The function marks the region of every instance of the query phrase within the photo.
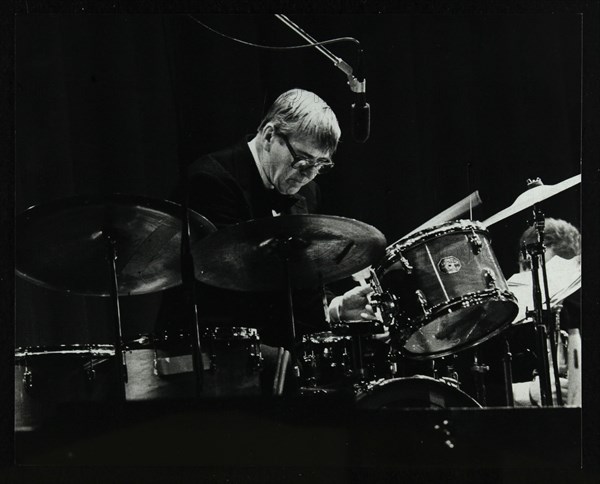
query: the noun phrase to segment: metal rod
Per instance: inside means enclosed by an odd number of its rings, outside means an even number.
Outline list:
[[[286,16],[281,14],[275,14],[275,17],[282,22],[292,30],[300,36],[311,43],[315,43],[318,41],[312,37]],[[316,46],[314,47],[323,54],[336,65],[342,60],[337,57],[329,50],[322,46]]]
[[[506,405],[510,407],[514,407],[514,395],[512,385],[513,381],[512,368],[512,354],[510,351],[510,347],[509,342],[507,337],[505,337],[504,342],[503,368],[505,389],[506,401]]]
[[[116,242],[106,230],[102,232],[106,241],[110,278],[110,298],[113,303],[115,354],[115,368],[117,375],[117,391],[116,398],[123,403],[126,399],[126,390],[125,386],[128,380],[126,360],[123,351],[121,318],[118,291],[118,282],[116,266],[117,253],[116,250]]]

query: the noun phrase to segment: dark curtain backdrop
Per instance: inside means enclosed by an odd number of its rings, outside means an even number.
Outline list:
[[[317,40],[352,35],[360,40],[366,52],[368,98],[372,108],[371,137],[363,146],[352,141],[350,111],[353,98],[343,74],[314,49],[277,53],[242,46],[211,33],[186,16],[132,15],[30,15],[16,18],[16,210],[67,196],[119,192],[166,199],[181,167],[202,154],[220,148],[255,130],[266,107],[283,91],[296,86],[316,92],[330,104],[338,116],[343,132],[334,172],[319,179],[324,198],[324,212],[359,219],[380,229],[391,243],[476,189],[484,202],[472,215],[481,221],[509,205],[525,188],[526,178],[541,177],[546,184],[555,184],[581,171],[581,25],[579,15],[533,14],[529,15],[387,15],[291,16]],[[16,332],[18,346],[109,342],[110,314],[107,299],[62,294],[17,280]],[[253,42],[276,45],[298,44],[303,41],[272,16],[232,15],[198,15],[202,21],[223,32]],[[524,212],[490,228],[494,250],[507,277],[517,270],[517,242],[528,214]],[[151,331],[161,295],[123,297],[122,306],[125,338]],[[579,188],[574,188],[544,203],[546,215],[566,219],[580,227]],[[355,66],[357,53],[351,44],[338,44],[328,48]]]

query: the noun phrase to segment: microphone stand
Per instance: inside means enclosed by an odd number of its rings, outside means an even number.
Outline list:
[[[352,67],[342,59],[336,56],[329,50],[323,46],[317,44],[315,48],[331,61],[333,62],[334,66],[341,70],[347,77],[349,86],[354,93],[364,94],[366,91],[366,82],[364,78],[360,79],[354,75]],[[317,43],[318,41],[312,37],[286,16],[281,14],[275,14],[275,17],[297,34],[306,40],[311,43]],[[362,57],[362,49],[360,53]]]
[[[548,317],[550,310],[547,275],[544,255],[545,249],[544,242],[544,215],[534,204],[533,211],[533,221],[532,226],[536,229],[538,241],[532,244],[526,244],[522,247],[523,255],[529,255],[532,263],[532,280],[534,309],[526,314],[535,320],[535,332],[538,357],[538,370],[540,385],[541,406],[553,406],[550,377],[548,350]],[[552,354],[553,371],[557,393],[557,403],[562,405],[562,401],[556,356],[556,346],[551,337],[550,342],[550,350]],[[542,282],[546,299],[547,309],[543,310],[542,297],[542,288],[539,277],[540,267],[542,272]]]

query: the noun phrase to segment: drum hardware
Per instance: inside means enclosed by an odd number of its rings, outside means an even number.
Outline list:
[[[33,375],[29,368],[26,366],[24,371],[23,378],[23,383],[24,387],[27,391],[31,391],[33,388]]]
[[[532,267],[531,271],[534,309],[526,314],[535,321],[536,346],[540,356],[537,360],[540,385],[540,397],[542,406],[553,406],[550,377],[550,359],[555,382],[557,402],[558,406],[563,405],[560,383],[557,357],[557,350],[551,325],[556,323],[556,318],[551,318],[551,309],[545,258],[544,233],[545,217],[534,203],[533,210],[533,220],[530,225],[535,228],[537,236],[537,242],[530,244],[523,244],[522,253],[524,258],[529,257]],[[538,179],[534,181],[528,180],[528,185],[540,188],[541,181]],[[552,335],[549,339],[552,358],[548,357],[548,334]],[[545,311],[542,304],[542,289],[544,293],[546,305]],[[542,275],[542,281],[540,285],[540,268]]]
[[[493,272],[488,269],[484,269],[483,273],[484,279],[485,282],[488,289],[495,289],[497,288],[496,281],[496,277]]]
[[[504,353],[502,357],[504,382],[505,388],[506,401],[506,405],[510,407],[514,407],[514,394],[512,386],[513,379],[512,370],[512,354],[510,348],[508,337],[504,337]]]
[[[471,234],[468,238],[470,244],[471,244],[474,255],[478,255],[481,251],[483,245],[481,241],[481,238],[476,234],[474,229],[471,229]]]
[[[425,295],[419,288],[415,292],[418,301],[421,306],[422,312],[423,310],[423,315],[425,318],[429,318],[431,314],[431,312],[429,309],[429,304]]]
[[[471,371],[473,375],[475,383],[476,398],[484,407],[486,404],[486,396],[485,375],[490,369],[488,365],[479,362],[478,356],[477,352],[474,352],[473,359],[473,364],[471,367]]]

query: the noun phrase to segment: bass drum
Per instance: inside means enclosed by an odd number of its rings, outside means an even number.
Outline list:
[[[374,409],[432,408],[436,409],[459,408],[482,408],[478,402],[454,386],[439,380],[424,375],[417,375],[409,378],[398,378],[374,382],[358,392],[356,399],[357,408]]]

